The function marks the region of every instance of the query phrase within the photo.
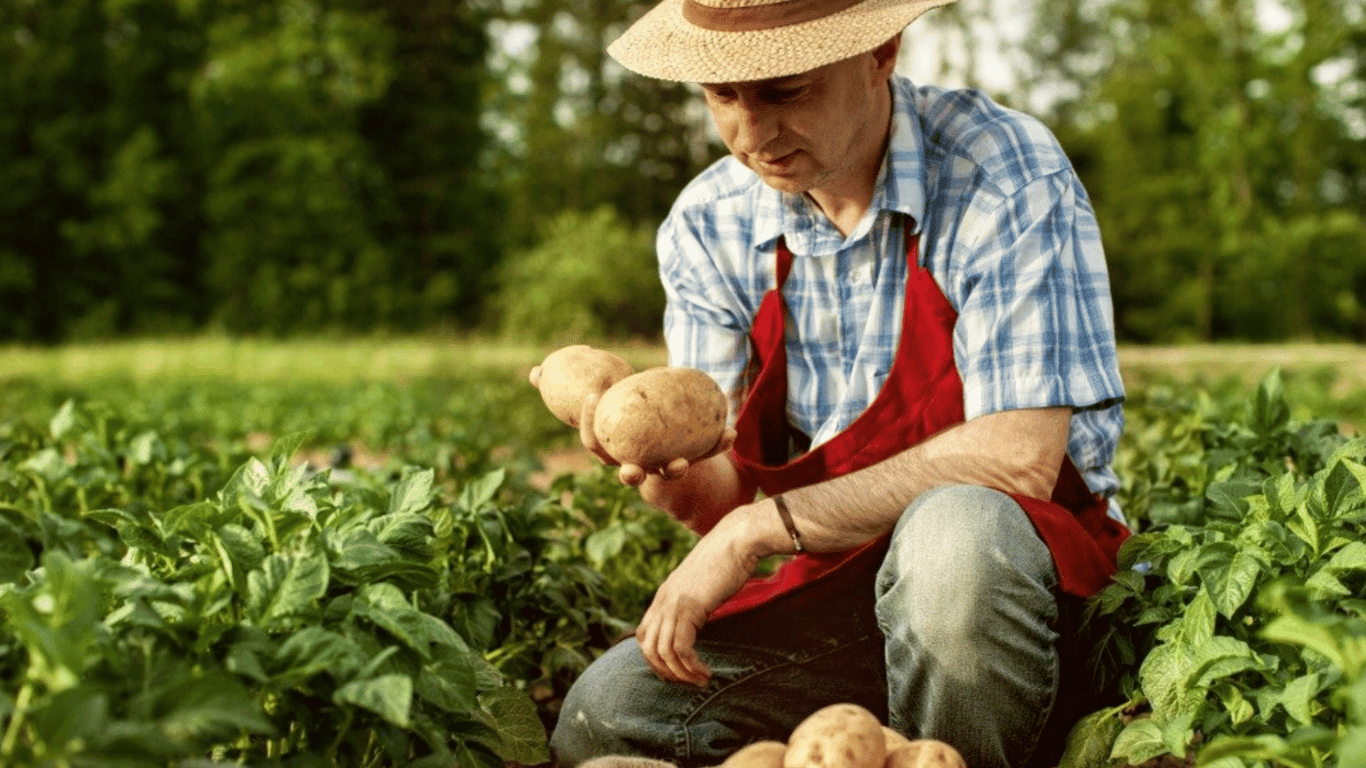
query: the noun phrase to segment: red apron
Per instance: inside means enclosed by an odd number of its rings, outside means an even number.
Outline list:
[[[786,310],[780,291],[792,265],[792,255],[781,238],[777,244],[776,286],[763,298],[750,334],[759,369],[737,419],[734,455],[741,472],[770,496],[860,469],[886,459],[964,420],[962,383],[954,359],[952,341],[957,315],[918,258],[918,237],[907,234],[908,275],[903,323],[895,362],[877,397],[859,417],[841,433],[789,462],[792,431],[787,420],[787,366],[784,336]],[[1107,514],[1107,502],[1089,490],[1071,460],[1065,456],[1051,501],[1010,494],[1022,506],[1052,554],[1063,592],[1087,598],[1105,586],[1115,572],[1118,548],[1130,531]],[[837,553],[800,553],[785,563],[771,576],[752,579],[712,613],[712,619],[750,609],[841,569],[865,569],[870,582],[882,560],[891,533],[860,547]]]

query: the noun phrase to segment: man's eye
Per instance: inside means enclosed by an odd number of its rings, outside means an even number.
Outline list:
[[[778,103],[784,103],[792,101],[798,98],[802,93],[802,88],[784,88],[780,89],[773,89],[767,94],[769,102]]]

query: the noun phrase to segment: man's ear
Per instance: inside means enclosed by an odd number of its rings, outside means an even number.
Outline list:
[[[895,69],[900,49],[901,37],[899,33],[880,45],[871,52],[873,56],[876,75],[878,79],[887,79]]]

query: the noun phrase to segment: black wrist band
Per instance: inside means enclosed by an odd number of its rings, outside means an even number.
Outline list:
[[[804,549],[799,535],[787,506],[781,494],[772,497],[780,517],[784,525],[792,540],[796,553],[802,553]]]

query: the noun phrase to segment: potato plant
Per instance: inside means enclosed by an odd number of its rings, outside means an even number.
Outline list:
[[[451,766],[489,768],[546,761],[546,730],[569,683],[601,650],[632,627],[658,584],[687,552],[694,537],[648,508],[605,467],[532,484],[543,451],[575,445],[576,431],[558,422],[523,376],[475,369],[449,378],[390,382],[93,381],[83,386],[0,380],[0,764],[8,766]],[[1250,392],[1240,385],[1150,382],[1125,404],[1130,424],[1117,459],[1123,505],[1138,527],[1118,580],[1091,603],[1093,668],[1111,703],[1077,726],[1062,768],[1111,768],[1170,757],[1221,768],[1315,768],[1366,765],[1366,444],[1326,419],[1294,417],[1304,403],[1325,407],[1327,381],[1272,378]]]
[[[524,384],[504,403],[477,378],[463,384],[246,387],[226,384],[139,387],[126,382],[105,385],[111,399],[90,396],[49,409],[48,396],[25,385],[5,390],[17,413],[0,424],[0,680],[0,765],[27,765],[498,766],[546,761],[546,725],[567,683],[645,608],[637,574],[625,590],[611,581],[630,569],[599,568],[621,551],[677,562],[691,539],[659,521],[622,487],[592,473],[561,478],[550,491],[531,487],[527,474],[538,465],[521,440],[543,442],[536,432],[509,435],[506,426],[541,404]],[[347,466],[337,440],[370,453],[368,466]],[[624,537],[649,534],[650,551],[632,549]],[[319,426],[315,433],[282,433],[304,422]],[[233,409],[242,422],[227,426],[222,414]],[[262,435],[284,435],[254,450]]]
[[[1334,422],[1317,419],[1294,421],[1278,373],[1265,378],[1252,399],[1216,401],[1201,393],[1188,399],[1157,391],[1132,403],[1131,432],[1119,465],[1127,475],[1130,511],[1137,513],[1141,531],[1122,548],[1120,576],[1091,602],[1092,624],[1100,634],[1093,651],[1098,681],[1113,688],[1117,705],[1089,716],[1077,729],[1062,768],[1140,764],[1168,755],[1219,768],[1357,766],[1366,762],[1366,558],[1366,438],[1342,433]]]

